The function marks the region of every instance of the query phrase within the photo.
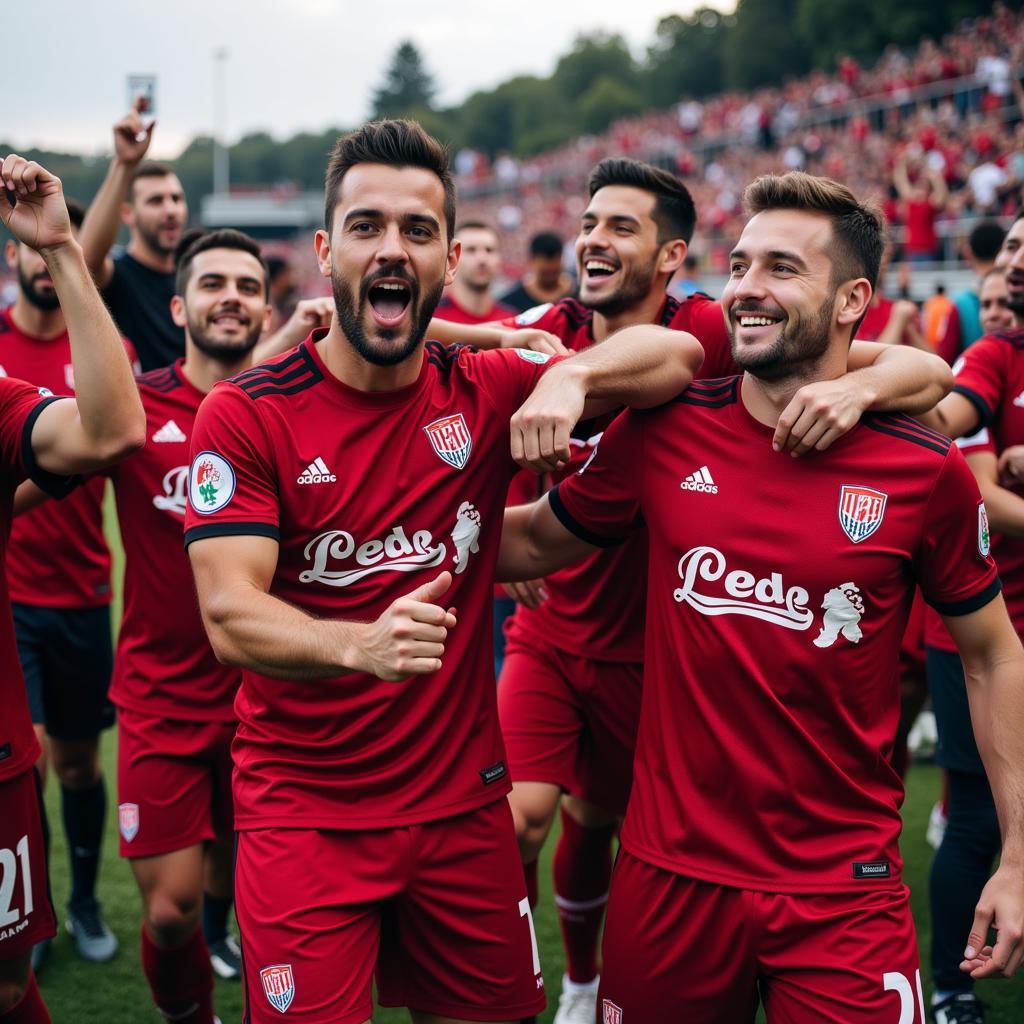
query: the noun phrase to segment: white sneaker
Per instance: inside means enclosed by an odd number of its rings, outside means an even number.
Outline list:
[[[925,836],[927,842],[932,848],[937,850],[942,843],[948,822],[948,817],[944,812],[941,803],[936,803],[931,810]]]
[[[574,983],[567,976],[563,976],[561,992],[558,1007],[553,1024],[593,1024],[596,1019],[596,1006],[599,977],[587,983]]]

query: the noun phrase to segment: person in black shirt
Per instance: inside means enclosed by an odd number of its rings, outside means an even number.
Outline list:
[[[168,365],[184,353],[184,333],[171,319],[170,301],[174,294],[174,255],[187,219],[187,206],[180,181],[169,165],[142,161],[151,143],[153,124],[144,125],[138,110],[133,109],[114,126],[115,155],[106,178],[89,209],[79,237],[90,270],[121,332],[133,342],[143,371]],[[128,226],[130,238],[126,251],[114,259],[109,255],[121,221]]]
[[[530,243],[529,263],[527,272],[514,288],[500,298],[500,302],[521,312],[549,302],[555,302],[575,291],[572,277],[563,271],[563,242],[556,233],[544,231],[533,236]]]

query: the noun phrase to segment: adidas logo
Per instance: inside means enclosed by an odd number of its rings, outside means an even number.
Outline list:
[[[156,443],[183,443],[187,441],[187,437],[178,426],[174,420],[172,419],[152,435],[152,441]]]
[[[686,490],[712,494],[718,494],[718,487],[714,482],[707,466],[706,465],[687,477],[681,482],[680,487]]]
[[[299,476],[296,481],[300,484],[334,483],[337,479],[336,475],[332,474],[321,457],[317,457]]]

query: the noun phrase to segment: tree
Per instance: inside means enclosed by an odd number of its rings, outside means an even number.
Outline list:
[[[798,0],[739,0],[736,12],[736,25],[728,34],[725,49],[726,87],[744,90],[781,82],[785,77],[804,74],[810,67],[810,55],[803,40],[795,29],[795,22]]]
[[[614,121],[620,118],[640,113],[646,106],[645,98],[636,90],[616,79],[606,75],[595,81],[580,99],[577,106],[580,117],[580,125],[585,132],[596,134],[603,131]]]
[[[433,77],[426,68],[419,50],[410,40],[401,42],[393,56],[382,85],[375,90],[372,99],[372,119],[401,116],[416,108],[431,109],[436,89]]]
[[[679,15],[668,15],[658,22],[654,44],[649,48],[647,58],[646,90],[652,105],[663,108],[671,105],[684,96],[707,96],[721,91],[724,83],[724,48],[727,34],[735,24],[735,17],[707,7],[702,7],[686,18]]]
[[[602,77],[610,78],[629,88],[639,88],[639,70],[623,37],[617,34],[597,33],[577,36],[571,51],[559,59],[551,80],[566,98],[577,101]]]

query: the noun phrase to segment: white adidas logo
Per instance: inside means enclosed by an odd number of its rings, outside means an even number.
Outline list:
[[[178,426],[174,420],[172,419],[152,435],[152,441],[156,443],[183,443],[187,441],[187,437]]]
[[[718,487],[714,482],[707,466],[705,465],[698,470],[684,479],[679,486],[686,490],[714,494],[718,494]]]
[[[300,475],[296,480],[300,484],[334,483],[337,479],[336,475],[332,474],[321,457],[317,457]]]

